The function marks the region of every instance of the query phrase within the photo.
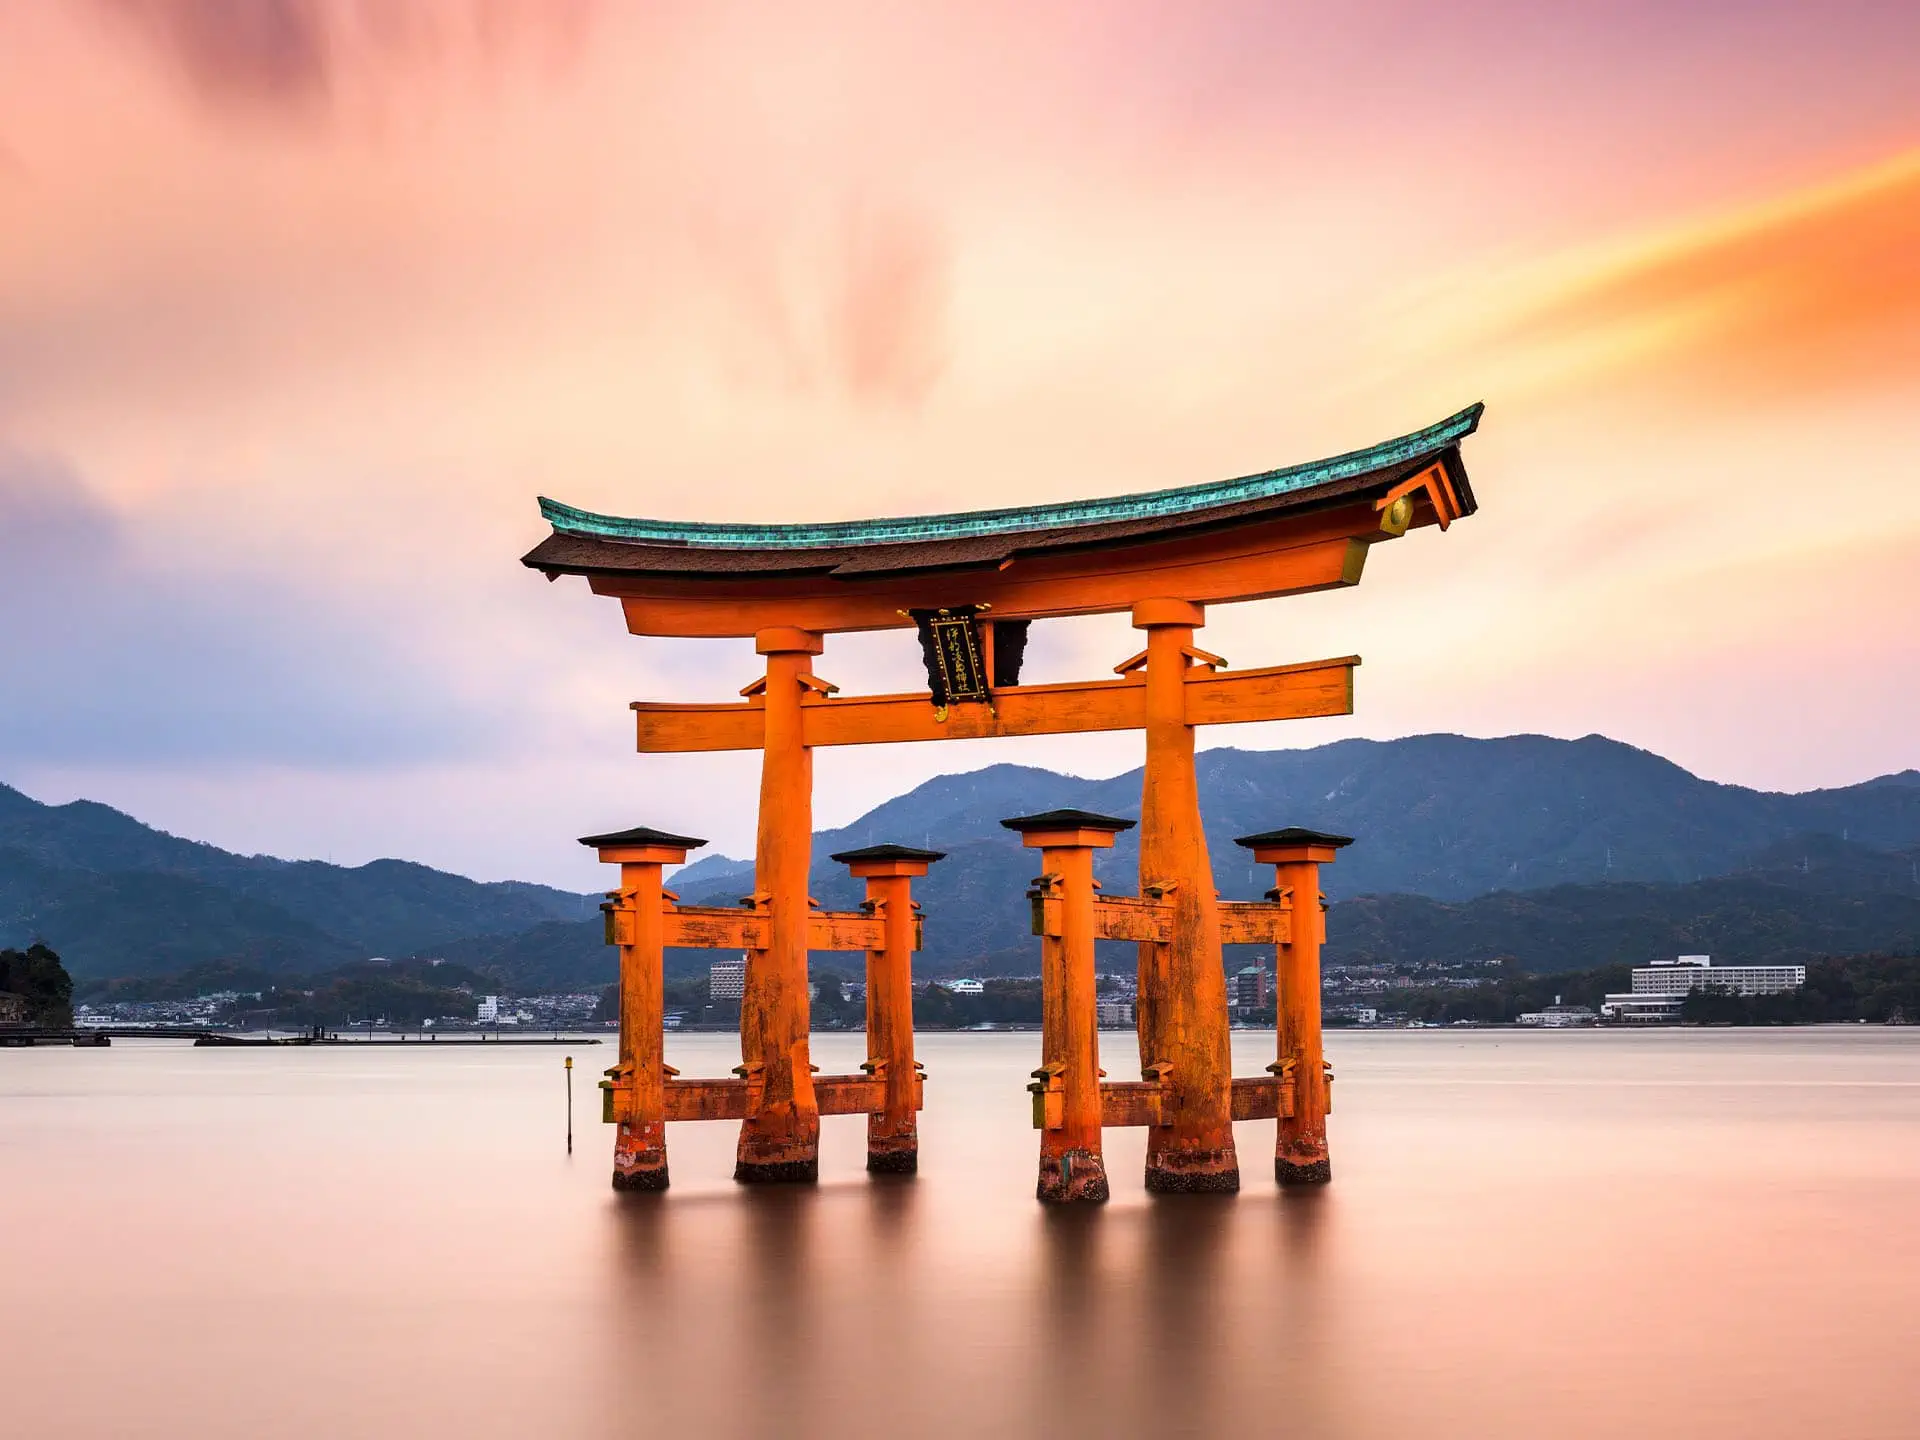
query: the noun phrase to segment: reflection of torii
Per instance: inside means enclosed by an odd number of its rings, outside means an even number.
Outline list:
[[[819,1108],[808,1060],[806,991],[813,748],[826,745],[1139,729],[1147,736],[1140,834],[1141,896],[1158,895],[1173,914],[1167,939],[1141,939],[1138,1031],[1142,1068],[1157,1076],[1165,1094],[1149,1139],[1147,1185],[1159,1190],[1237,1187],[1221,912],[1200,820],[1194,765],[1195,726],[1351,713],[1353,657],[1237,672],[1193,642],[1208,605],[1357,585],[1373,545],[1474,513],[1475,503],[1457,449],[1481,415],[1477,405],[1418,433],[1333,459],[1226,481],[1109,499],[915,518],[816,525],[705,525],[603,516],[542,500],[553,533],[524,559],[549,576],[583,575],[595,592],[618,599],[633,634],[753,638],[766,668],[735,703],[634,703],[639,750],[655,754],[757,748],[763,755],[754,894],[761,943],[750,945],[742,1013],[743,1063],[756,1079],[755,1108],[743,1125],[738,1173],[744,1178],[805,1178],[815,1174]],[[1032,618],[1123,611],[1146,633],[1146,647],[1105,680],[1020,686],[1015,653]],[[813,672],[828,633],[905,627],[920,629],[931,693],[848,697]],[[1318,1067],[1294,1064],[1289,1074],[1324,1113],[1325,1081]],[[1316,980],[1311,1049],[1319,1053]]]

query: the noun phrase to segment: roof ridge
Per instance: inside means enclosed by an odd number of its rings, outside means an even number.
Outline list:
[[[1485,404],[1478,402],[1445,419],[1392,440],[1320,460],[1230,479],[1101,498],[919,516],[783,525],[671,521],[599,514],[539,496],[541,515],[560,533],[624,541],[717,549],[747,549],[773,545],[783,549],[828,548],[990,536],[1175,515],[1304,489],[1448,450],[1476,429]]]

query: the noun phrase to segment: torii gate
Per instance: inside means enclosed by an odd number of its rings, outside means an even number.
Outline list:
[[[1282,868],[1273,906],[1222,906],[1215,893],[1194,778],[1195,726],[1351,713],[1354,656],[1238,671],[1194,643],[1207,606],[1357,585],[1373,546],[1475,511],[1459,448],[1482,414],[1478,404],[1426,429],[1361,451],[1242,478],[1114,498],[919,517],[805,525],[700,524],[604,516],[541,498],[552,534],[523,559],[550,579],[573,574],[621,604],[629,631],[640,636],[752,637],[766,667],[734,703],[634,703],[640,752],[762,751],[754,894],[746,912],[672,912],[673,941],[634,908],[697,840],[642,830],[588,839],[624,869],[610,930],[624,926],[623,971],[656,968],[662,943],[740,945],[747,950],[740,1080],[673,1083],[683,1118],[743,1118],[735,1177],[746,1181],[815,1178],[822,1086],[808,1063],[808,947],[851,948],[905,965],[904,881],[891,941],[879,934],[889,903],[880,896],[865,914],[824,916],[809,899],[813,749],[820,746],[1133,729],[1146,731],[1138,915],[1097,922],[1096,935],[1140,941],[1137,1035],[1147,1100],[1114,1083],[1100,1123],[1148,1123],[1147,1188],[1162,1191],[1237,1189],[1232,1119],[1280,1114],[1279,1180],[1311,1183],[1329,1177],[1323,1121],[1327,1090],[1320,1062],[1317,868],[1345,838],[1284,830],[1242,841]],[[1281,945],[1280,1056],[1269,1081],[1232,1080],[1222,943],[1256,938]],[[1035,619],[1126,610],[1147,641],[1110,679],[1043,685],[1017,683],[1028,625]],[[615,1090],[617,1097],[616,1187],[651,1188],[666,1181],[661,1109],[656,1035],[650,1053],[624,1026]],[[829,633],[918,627],[929,691],[848,697],[813,671]],[[899,1108],[907,1078],[897,1074],[884,1102],[874,1055],[867,1080],[833,1076],[833,1110]],[[1098,818],[1022,832],[1053,859],[1100,843]],[[1105,1198],[1106,1182],[1049,1184],[1043,1157],[1043,1198]],[[1077,915],[1081,899],[1050,891],[1035,898]],[[1050,1079],[1042,1068],[1035,1105],[1044,1130]],[[1079,951],[1062,930],[1049,954]],[[1239,1107],[1235,1090],[1270,1087]],[[628,955],[643,928],[646,955]]]

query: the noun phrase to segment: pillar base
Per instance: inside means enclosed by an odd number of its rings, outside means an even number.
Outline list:
[[[616,1168],[612,1175],[612,1187],[616,1192],[629,1193],[666,1191],[669,1187],[669,1169],[664,1162],[656,1166],[627,1169]]]
[[[1092,1151],[1078,1150],[1056,1155],[1042,1155],[1035,1198],[1048,1203],[1104,1202],[1111,1198],[1103,1158]]]
[[[736,1182],[744,1184],[817,1183],[818,1177],[818,1162],[816,1156],[808,1159],[763,1162],[742,1160],[737,1161],[734,1176]]]
[[[1145,1187],[1149,1192],[1163,1194],[1196,1193],[1237,1193],[1241,1186],[1236,1153],[1232,1145],[1218,1149],[1162,1152],[1148,1155],[1145,1173]]]
[[[657,1122],[651,1126],[621,1124],[618,1130],[613,1161],[612,1188],[622,1192],[643,1192],[666,1190],[669,1184],[668,1158],[662,1132],[665,1127]]]
[[[1284,1157],[1275,1157],[1275,1176],[1277,1183],[1283,1186],[1298,1186],[1328,1184],[1331,1179],[1330,1159],[1324,1155],[1316,1159],[1291,1159]]]
[[[917,1173],[917,1147],[882,1150],[870,1149],[867,1157],[866,1168],[869,1173],[880,1174],[913,1175]]]

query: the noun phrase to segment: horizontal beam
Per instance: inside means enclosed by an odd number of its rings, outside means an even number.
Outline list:
[[[815,912],[809,915],[808,946],[810,950],[829,951],[867,951],[884,950],[886,945],[884,920],[878,916],[846,912]]]
[[[697,907],[670,907],[664,911],[664,945],[669,948],[766,949],[769,943],[768,921],[765,916],[741,909]]]
[[[996,689],[992,704],[953,704],[941,720],[926,692],[875,696],[806,696],[801,703],[804,742],[810,747],[1141,729],[1146,720],[1145,677],[1138,673],[1117,679]],[[1345,715],[1353,710],[1352,672],[1359,657],[1347,657],[1236,672],[1193,669],[1185,686],[1187,720],[1195,726]],[[633,702],[640,753],[680,753],[760,749],[764,742],[765,702],[756,699],[743,703],[698,704]]]
[[[714,1120],[741,1120],[749,1116],[753,1098],[751,1091],[759,1088],[744,1077],[685,1080],[670,1078],[664,1082],[664,1119],[668,1122]]]
[[[1167,1088],[1161,1081],[1104,1081],[1100,1082],[1101,1123],[1103,1127],[1154,1126],[1162,1125]]]
[[[886,1083],[883,1077],[866,1075],[815,1075],[813,1081],[820,1114],[870,1114],[884,1111],[886,1104]]]
[[[773,626],[791,626],[822,633],[894,629],[911,625],[904,610],[974,604],[990,606],[995,620],[1123,612],[1141,600],[1173,595],[1200,604],[1234,602],[1325,590],[1359,584],[1370,544],[1390,538],[1370,504],[1358,504],[1305,516],[1125,547],[1014,557],[1004,569],[977,567],[899,575],[742,576],[738,580],[696,576],[593,574],[587,578],[594,592],[620,599],[628,629],[637,636],[746,637]]]
[[[1101,1081],[1102,1127],[1156,1126],[1164,1123],[1166,1088],[1162,1081]],[[1270,1075],[1231,1080],[1231,1120],[1240,1121],[1287,1117],[1293,1115],[1294,1093],[1292,1080]]]
[[[1294,1088],[1292,1079],[1270,1076],[1234,1078],[1231,1082],[1231,1119],[1237,1121],[1291,1117],[1294,1112]]]
[[[719,907],[671,907],[664,912],[664,946],[672,948],[757,950],[769,947],[768,917],[757,912]],[[886,947],[884,920],[862,912],[814,912],[809,915],[808,949],[820,951],[880,951]],[[916,915],[913,948],[918,951],[921,940],[920,916]]]
[[[1222,944],[1269,943],[1291,945],[1291,911],[1277,904],[1257,902],[1218,902]]]
[[[1095,939],[1168,943],[1173,939],[1173,906],[1169,903],[1133,897],[1101,897],[1094,901]],[[1058,905],[1058,901],[1046,902]]]
[[[748,1077],[689,1079],[668,1078],[664,1084],[664,1120],[670,1122],[693,1121],[744,1120],[750,1117],[760,1086]],[[813,1083],[821,1114],[866,1114],[883,1112],[888,1101],[884,1076],[861,1075],[814,1075]],[[924,1077],[916,1075],[915,1109],[923,1108]]]

